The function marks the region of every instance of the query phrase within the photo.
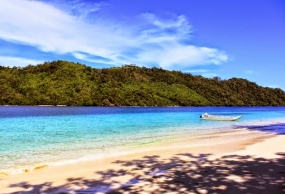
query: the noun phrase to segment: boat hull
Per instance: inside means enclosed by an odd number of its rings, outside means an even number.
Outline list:
[[[235,121],[241,118],[242,116],[243,115],[237,116],[230,116],[214,115],[206,114],[202,114],[200,117],[205,120],[209,120],[220,121]]]

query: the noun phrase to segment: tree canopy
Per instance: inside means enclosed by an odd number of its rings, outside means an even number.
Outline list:
[[[47,62],[34,66],[30,65],[26,67],[4,67],[0,66],[0,105],[57,105],[80,106],[285,106],[285,92],[278,88],[259,87],[256,83],[240,78],[233,78],[226,80],[216,77],[210,79],[178,71],[169,71],[159,68],[154,67],[152,68],[138,67],[134,65],[126,65],[119,67],[98,69],[89,67],[85,65],[66,61],[58,60],[59,61]]]

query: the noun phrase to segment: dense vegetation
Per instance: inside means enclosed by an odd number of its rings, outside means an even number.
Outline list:
[[[285,92],[280,89],[275,89],[259,86],[255,83],[248,81],[244,79],[234,78],[227,80],[222,80],[217,77],[211,79],[184,73],[177,71],[169,71],[154,67],[152,68],[139,67],[132,65],[126,65],[122,67],[103,69],[96,69],[81,64],[64,61],[55,61],[33,66],[29,66],[22,68],[15,67],[11,68],[7,67],[0,67],[0,105],[63,105],[124,106],[219,106],[285,106]]]

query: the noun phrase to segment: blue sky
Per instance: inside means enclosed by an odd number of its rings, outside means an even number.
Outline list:
[[[103,1],[89,0],[0,0],[0,66],[25,66],[29,64],[35,65],[41,63],[60,59],[78,62],[97,68],[119,66],[126,64],[135,64],[139,66],[151,67],[155,66],[170,70],[177,70],[207,77],[219,76],[223,79],[234,77],[244,78],[266,87],[278,87],[285,90],[285,0],[240,0],[236,1],[214,0],[143,0],[139,1],[129,0],[109,0]]]

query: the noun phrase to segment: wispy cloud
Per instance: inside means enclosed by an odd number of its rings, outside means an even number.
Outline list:
[[[209,73],[211,72],[207,73],[202,73],[201,75],[204,77],[208,78],[212,78],[218,76],[217,74],[213,73]]]
[[[217,76],[219,75],[213,72],[209,69],[194,69],[190,70],[184,71],[195,75],[196,74],[200,75],[207,78],[212,78]]]
[[[188,70],[184,72],[195,73],[205,73],[210,71],[207,69],[194,69],[192,70]]]
[[[72,15],[76,15],[81,18],[85,18],[90,14],[98,11],[102,8],[101,7],[105,5],[104,1],[99,3],[95,1],[88,1],[76,0],[72,0],[68,2],[70,3],[69,4],[70,12]]]
[[[199,47],[189,44],[191,41],[192,28],[186,17],[182,15],[165,18],[160,18],[153,14],[149,13],[142,14],[141,17],[135,18],[139,21],[127,25],[125,21],[120,22],[110,19],[99,18],[99,16],[93,15],[89,17],[90,13],[96,12],[102,9],[102,3],[96,4],[86,4],[82,1],[78,0],[74,1],[69,10],[61,9],[54,4],[49,4],[42,1],[16,0],[11,1],[0,1],[0,39],[11,42],[34,46],[43,52],[61,54],[70,54],[79,59],[96,63],[117,65],[128,64],[134,64],[146,66],[159,66],[166,69],[186,69],[192,66],[213,64],[218,65],[229,60],[226,53],[215,48]]]
[[[0,66],[5,66],[9,67],[7,66],[14,67],[12,66],[19,67],[24,67],[28,65],[32,65],[45,63],[43,62],[45,61],[38,60],[34,60],[25,58],[17,57],[10,57],[0,56]]]

